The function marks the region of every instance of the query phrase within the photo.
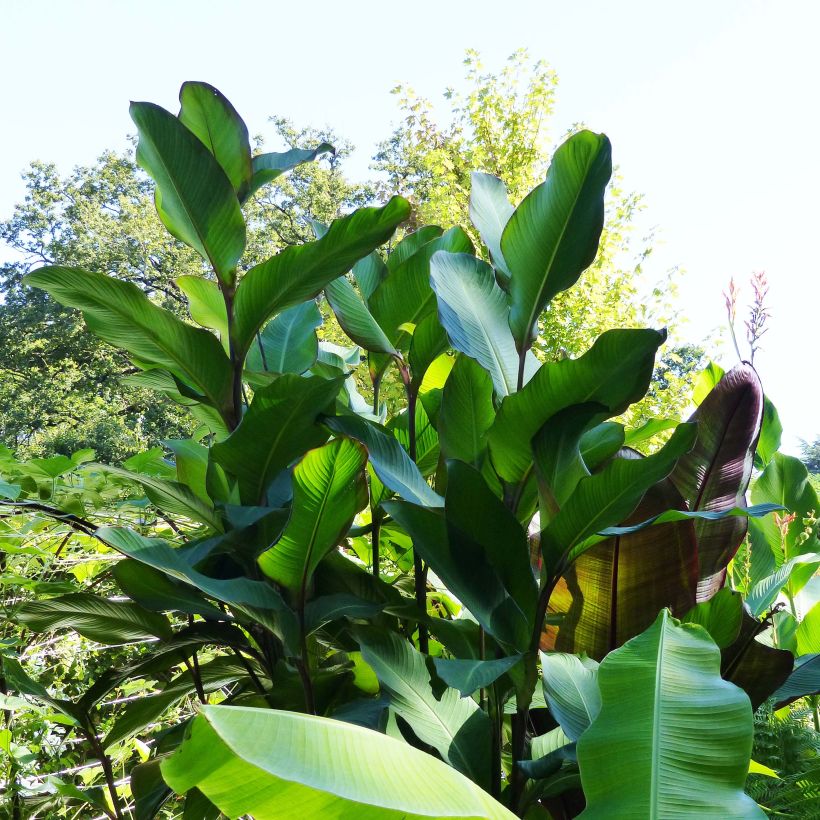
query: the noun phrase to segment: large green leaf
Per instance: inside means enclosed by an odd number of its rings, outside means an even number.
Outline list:
[[[725,374],[689,419],[697,423],[698,437],[694,447],[680,459],[670,478],[684,497],[690,511],[718,510],[745,505],[745,494],[751,474],[755,449],[760,431],[763,405],[763,394],[758,376],[751,366],[742,363]],[[699,576],[698,600],[707,600],[723,586],[727,566],[746,534],[748,523],[744,517],[728,517],[717,521],[697,520],[694,525],[698,542]]]
[[[741,629],[743,610],[743,600],[740,593],[725,586],[708,601],[699,603],[694,607],[682,618],[682,622],[699,624],[705,628],[720,649],[730,647],[737,639]]]
[[[514,211],[513,206],[509,202],[504,184],[501,180],[490,174],[474,171],[471,175],[471,188],[469,204],[469,213],[471,221],[478,231],[490,254],[493,264],[508,280],[511,274],[501,251],[501,240],[504,229]]]
[[[197,389],[209,403],[224,415],[230,414],[231,398],[231,371],[229,361],[216,337],[207,331],[184,323],[170,312],[153,304],[137,286],[99,273],[58,266],[46,266],[26,276],[26,283],[45,290],[60,303],[82,310],[89,329],[106,342],[126,350],[140,366],[165,368],[184,382]]]
[[[465,820],[513,820],[513,815],[475,784],[439,760],[396,739],[356,725],[330,719],[267,709],[203,706],[181,748],[161,765],[164,779],[179,795],[197,787],[230,818],[251,813],[256,820],[280,820],[287,817],[325,817],[337,820],[403,820],[458,818]]]
[[[218,285],[215,281],[196,275],[184,275],[179,277],[175,281],[180,290],[184,293],[188,300],[191,317],[195,322],[203,327],[217,331],[223,347],[227,353],[229,349],[227,310],[224,299]]]
[[[467,697],[482,688],[488,687],[501,676],[507,672],[521,660],[524,655],[516,654],[490,660],[433,658],[436,674],[449,686],[460,691],[462,697]]]
[[[347,277],[341,277],[325,285],[325,295],[340,325],[351,340],[366,350],[394,356],[397,352],[360,297]]]
[[[427,484],[418,468],[396,438],[381,426],[356,416],[337,416],[325,419],[325,423],[336,435],[343,435],[361,442],[367,449],[371,466],[382,483],[390,490],[408,501],[430,507],[443,507],[444,500]]]
[[[337,439],[322,447],[309,451],[293,470],[293,499],[291,516],[281,537],[273,546],[259,557],[259,565],[267,576],[296,593],[304,600],[308,582],[317,565],[328,552],[336,547],[349,528],[355,515],[367,504],[368,496],[364,468],[368,457],[362,444],[345,439]]]
[[[644,458],[615,458],[597,473],[582,479],[569,499],[542,534],[542,551],[549,568],[554,569],[562,555],[577,557],[579,550],[574,549],[590,536],[627,518],[635,509],[648,489],[668,475],[681,455],[691,448],[695,440],[697,427],[692,424],[681,424],[662,449]]]
[[[335,153],[335,149],[331,144],[324,142],[312,149],[305,149],[293,148],[284,152],[270,152],[256,155],[252,159],[252,166],[253,174],[250,187],[245,198],[256,192],[260,188],[287,172],[302,164],[313,161],[323,153]]]
[[[601,697],[601,712],[577,743],[577,753],[587,805],[583,819],[692,817],[763,818],[764,814],[743,789],[748,771],[753,735],[752,712],[748,698],[736,687],[720,677],[720,653],[703,628],[679,624],[664,609],[652,627],[609,655],[601,664],[598,675]]]
[[[215,88],[207,83],[188,81],[181,86],[179,97],[181,105],[179,120],[198,137],[215,158],[229,179],[238,197],[242,199],[250,184],[252,172],[251,161],[251,152],[247,127],[230,102]]]
[[[479,467],[487,450],[486,435],[495,417],[493,402],[493,385],[489,375],[475,360],[461,354],[457,360],[443,388],[439,420],[439,431],[441,450],[445,458],[456,459]]]
[[[573,654],[555,653],[541,653],[541,660],[544,694],[551,713],[571,741],[577,741],[595,719],[600,711],[601,705],[601,697],[598,684],[598,663],[587,658],[582,658]]]
[[[815,654],[820,653],[820,603],[817,603],[806,613],[797,628],[795,635],[798,655]]]
[[[501,237],[501,251],[511,274],[510,286],[511,302],[510,326],[519,352],[526,350],[532,342],[537,318],[550,300],[558,293],[574,284],[580,275],[594,261],[604,220],[604,193],[612,172],[611,147],[606,136],[582,130],[568,139],[555,153],[545,181],[529,193],[509,219]]]
[[[129,111],[140,135],[136,156],[137,162],[156,182],[156,205],[161,219],[171,234],[194,249],[209,262],[222,282],[230,286],[235,278],[235,268],[245,248],[245,223],[233,185],[215,157],[185,124],[161,107],[148,102],[133,102]]]
[[[444,760],[483,787],[488,787],[490,782],[490,722],[488,717],[471,698],[461,698],[457,690],[448,688],[438,697],[434,694],[424,656],[412,647],[407,640],[392,632],[381,631],[371,628],[359,628],[354,631],[364,659],[374,670],[382,687],[390,693],[390,707],[406,720],[420,740],[436,749]]]
[[[236,430],[225,441],[215,444],[211,451],[215,461],[238,480],[241,498],[244,504],[259,504],[273,478],[307,450],[319,446],[327,440],[327,434],[317,422],[318,415],[329,407],[340,390],[342,379],[303,378],[292,374],[284,374],[267,387],[257,390],[250,407]]]
[[[544,364],[522,390],[504,398],[495,421],[488,434],[492,461],[499,474],[508,481],[521,481],[531,468],[532,460],[530,441],[547,420],[561,410],[572,405],[596,402],[608,408],[608,415],[617,415],[644,396],[653,371],[655,353],[666,337],[663,331],[629,329],[608,331],[602,334],[585,354],[578,358]]]
[[[246,361],[246,367],[251,370],[258,370],[276,373],[289,373],[302,374],[312,367],[318,356],[318,341],[315,330],[323,323],[321,313],[315,301],[311,299],[283,311],[267,324],[251,348]]]
[[[509,309],[506,295],[496,283],[494,271],[488,264],[466,253],[453,254],[439,251],[432,257],[430,265],[430,282],[437,296],[439,317],[454,348],[477,361],[491,376],[497,396],[503,397],[516,391],[519,359],[508,323]]]
[[[363,208],[334,221],[321,239],[286,248],[267,261],[253,267],[244,277],[236,291],[234,341],[239,354],[246,353],[256,333],[272,315],[315,296],[330,282],[347,272],[353,264],[390,238],[398,225],[408,217],[410,210],[409,202],[400,197],[394,197],[382,208]]]
[[[764,395],[762,426],[755,454],[755,467],[762,470],[771,460],[780,447],[783,430],[777,409],[768,397]]]
[[[116,644],[134,641],[142,641],[159,637],[169,638],[171,634],[170,624],[164,616],[146,610],[136,604],[110,600],[88,593],[77,593],[57,597],[26,602],[15,611],[15,619],[36,633],[61,628],[70,628],[87,638],[105,644]]]
[[[567,570],[550,598],[550,612],[563,616],[558,627],[547,626],[541,645],[566,652],[583,653],[598,659],[649,627],[661,609],[667,606],[679,618],[694,605],[697,580],[697,544],[692,521],[686,520],[646,528],[633,533],[612,536],[596,544],[577,558]],[[684,500],[667,478],[650,487],[634,511],[624,523],[644,521],[665,510],[685,508]],[[623,450],[624,455],[638,457],[633,451]]]
[[[813,576],[820,565],[820,553],[807,553],[797,555],[784,562],[775,572],[761,579],[747,590],[746,597],[746,602],[752,614],[759,617],[768,609],[773,606],[780,591],[789,584],[791,577],[795,572],[805,568],[809,577]]]

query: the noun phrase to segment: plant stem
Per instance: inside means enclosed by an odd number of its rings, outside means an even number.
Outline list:
[[[191,661],[191,669],[190,669],[198,697],[202,705],[206,704],[206,698],[202,682],[198,658],[196,649],[193,651]],[[189,628],[193,626],[193,616],[189,614],[188,619]]]
[[[372,509],[371,513],[372,517],[371,544],[372,548],[372,573],[375,578],[379,579],[380,561],[379,547],[380,543],[381,514]]]
[[[230,286],[219,283],[226,309],[229,340],[229,351],[232,373],[232,401],[231,416],[226,421],[231,430],[235,430],[242,418],[243,406],[243,372],[244,362],[237,349],[234,337],[234,304],[235,286]]]
[[[415,412],[418,395],[416,390],[412,387],[409,369],[406,365],[400,364],[400,372],[405,388],[408,405],[407,409],[408,419],[408,451],[411,459],[415,464],[417,455],[416,448],[416,429]],[[427,612],[426,582],[426,570],[421,557],[414,545],[413,557],[414,569],[415,601],[421,618]],[[429,650],[429,645],[427,629],[420,619],[418,626],[418,638],[419,650],[426,655]]]
[[[495,683],[492,683],[489,690],[488,710],[491,724],[491,793],[494,798],[499,799],[501,792],[501,775],[502,759],[501,736],[503,716],[503,711],[499,706],[499,699]]]
[[[300,638],[300,657],[297,662],[298,670],[303,684],[306,712],[313,715],[317,715],[312,680],[310,675],[305,618],[306,589],[303,582],[303,586],[299,596],[298,611]]]
[[[116,783],[110,757],[105,752],[100,741],[97,737],[92,723],[89,720],[89,727],[82,730],[94,753],[100,762],[114,811],[114,817],[118,820],[122,820],[123,816],[119,798],[116,787]]]
[[[523,387],[524,383],[524,379],[527,349],[526,348],[519,353],[518,371],[517,380],[517,391],[520,391]]]
[[[524,757],[526,741],[526,729],[528,718],[529,706],[519,707],[511,719],[512,737],[512,761],[510,803],[511,810],[517,813],[526,781],[526,777],[518,764]]]

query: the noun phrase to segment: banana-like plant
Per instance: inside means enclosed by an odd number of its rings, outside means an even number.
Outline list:
[[[187,406],[201,425],[196,440],[167,442],[172,475],[137,466],[92,468],[141,492],[171,525],[162,532],[104,525],[92,534],[123,557],[112,574],[121,602],[97,593],[59,595],[19,606],[13,617],[35,632],[69,627],[94,640],[153,639],[147,655],[96,680],[84,702],[88,708],[129,680],[163,680],[158,693],[122,707],[93,753],[101,758],[135,735],[153,740],[150,758],[131,769],[129,792],[138,817],[150,818],[183,794],[185,816],[420,817],[506,818],[551,805],[587,805],[585,816],[607,816],[615,799],[624,816],[761,816],[742,790],[753,733],[747,680],[771,695],[792,668],[792,654],[753,641],[761,623],[724,598],[727,569],[745,534],[748,518],[760,522],[784,500],[767,496],[751,508],[744,501],[763,415],[763,396],[755,371],[743,365],[721,378],[689,422],[678,424],[663,446],[647,454],[630,446],[642,437],[614,420],[646,393],[664,330],[610,329],[577,359],[541,363],[532,353],[539,318],[555,296],[574,285],[596,256],[612,164],[607,137],[580,130],[558,148],[545,180],[514,208],[498,178],[475,174],[469,212],[488,252],[479,256],[462,228],[421,227],[383,249],[410,216],[410,204],[399,197],[316,226],[317,239],[244,269],[245,201],[277,175],[332,148],[252,156],[245,123],[219,91],[203,83],[185,83],[178,117],[151,103],[133,103],[140,166],[155,180],[157,213],[170,233],[202,255],[204,274],[178,281],[190,304],[191,323],[164,311],[134,286],[104,274],[57,266],[38,268],[27,281],[84,314],[89,330],[126,353],[138,372],[129,379]],[[345,349],[317,339],[318,300],[325,300],[354,347]],[[407,393],[404,408],[383,406],[378,387],[390,366],[396,366]],[[360,349],[366,353],[374,401],[365,404],[354,382]],[[125,817],[124,792],[108,777],[110,817]],[[195,717],[176,708],[193,691],[203,706]],[[20,670],[18,693],[47,698]],[[175,724],[152,729],[166,714],[180,715]],[[726,636],[724,606],[738,623]]]

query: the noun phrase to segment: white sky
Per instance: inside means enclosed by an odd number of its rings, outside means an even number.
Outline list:
[[[0,133],[0,215],[7,216],[24,191],[19,172],[33,159],[54,160],[63,170],[92,161],[103,149],[121,147],[133,127],[127,112],[128,99],[151,100],[176,110],[178,86],[186,79],[208,80],[227,95],[255,133],[264,132],[268,115],[283,114],[299,124],[330,125],[359,148],[347,171],[364,177],[375,142],[387,135],[398,114],[389,90],[403,80],[433,100],[462,77],[464,49],[478,48],[488,70],[498,70],[509,53],[522,46],[551,63],[560,76],[555,134],[580,121],[609,135],[627,187],[645,193],[647,210],[640,229],[659,226],[661,242],[646,268],[653,279],[677,264],[687,273],[680,277],[680,307],[691,320],[685,334],[695,340],[724,323],[722,290],[731,275],[744,282],[753,270],[766,269],[771,285],[772,322],[757,363],[767,391],[780,410],[788,446],[820,434],[820,382],[816,363],[820,299],[818,239],[820,156],[815,144],[820,128],[820,50],[815,42],[820,25],[820,3],[815,0],[602,0],[525,2],[521,0],[416,0],[403,4],[372,0],[298,3],[196,0],[50,0],[0,0],[0,72],[4,115]],[[734,363],[724,346],[726,366]]]

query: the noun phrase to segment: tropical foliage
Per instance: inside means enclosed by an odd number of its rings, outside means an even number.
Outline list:
[[[52,259],[26,276],[26,291],[81,313],[88,330],[130,362],[129,383],[173,403],[191,431],[115,466],[97,463],[90,452],[17,461],[10,451],[0,453],[3,600],[7,621],[0,650],[6,811],[10,817],[411,817],[765,817],[767,790],[745,788],[753,762],[754,708],[817,708],[820,680],[815,573],[820,564],[816,496],[801,462],[779,453],[780,424],[752,366],[704,370],[688,421],[652,416],[637,426],[628,411],[645,397],[667,336],[663,329],[608,327],[576,355],[552,356],[544,317],[597,263],[613,166],[608,137],[580,129],[557,147],[543,182],[509,191],[497,176],[476,168],[469,187],[469,225],[426,225],[401,194],[312,225],[315,236],[259,258],[247,250],[255,223],[253,196],[277,177],[331,149],[316,143],[283,153],[253,153],[245,124],[227,99],[205,83],[185,83],[178,116],[146,101],[130,106],[139,135],[136,159],[153,181],[157,218],[193,259],[176,280],[188,306],[172,309],[127,279]],[[805,771],[775,798],[806,805],[818,788],[817,773]],[[391,377],[404,391],[401,406],[383,400],[382,387]],[[48,659],[50,643],[68,632],[73,651]],[[348,341],[324,337],[329,315]]]

